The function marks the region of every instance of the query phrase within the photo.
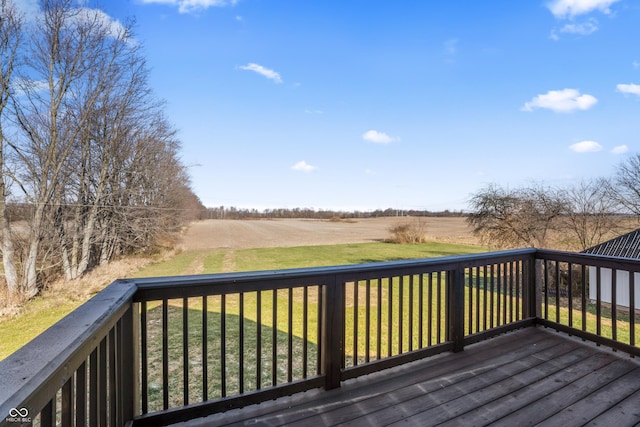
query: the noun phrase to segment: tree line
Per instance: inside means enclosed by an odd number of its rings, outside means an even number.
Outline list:
[[[628,230],[631,224],[637,226],[637,220],[640,216],[640,153],[630,157],[618,166],[613,176],[581,181],[577,184],[564,187],[553,187],[535,183],[516,188],[501,187],[493,183],[473,194],[470,200],[470,212],[467,219],[474,231],[488,246],[505,248],[526,246],[543,248],[553,246],[581,250],[587,249]]]
[[[187,171],[179,158],[180,143],[164,112],[163,103],[155,97],[149,85],[149,73],[140,43],[133,36],[133,23],[123,24],[113,21],[100,10],[74,6],[72,0],[41,0],[38,16],[24,16],[12,0],[0,0],[0,243],[5,281],[9,293],[31,297],[38,293],[49,277],[63,275],[68,281],[80,277],[96,264],[104,264],[123,254],[149,250],[164,233],[177,228],[200,213],[204,208],[191,189]]]
[[[243,208],[219,206],[220,207],[209,207],[201,213],[201,218],[206,219],[266,219],[289,218],[335,220],[344,219],[369,218],[400,216],[456,217],[460,217],[466,215],[461,211],[450,210],[438,211],[434,211],[414,209],[395,209],[391,208],[371,210],[371,211],[319,209],[307,208],[270,208],[261,210],[254,208]]]

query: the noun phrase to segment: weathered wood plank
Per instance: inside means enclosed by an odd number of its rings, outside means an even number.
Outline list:
[[[640,363],[621,354],[554,332],[539,328],[527,328],[467,347],[464,352],[445,354],[345,382],[341,388],[328,391],[317,390],[179,424],[185,426],[234,425],[306,426],[311,425],[407,425],[426,426],[438,424],[453,425],[553,425],[565,427],[584,424],[625,426],[640,423]]]
[[[632,371],[602,387],[575,403],[566,407],[561,411],[556,413],[551,417],[542,420],[539,425],[547,427],[565,427],[576,423],[583,425],[609,410],[619,402],[623,401],[637,391],[640,380],[640,367],[636,366]]]
[[[538,365],[551,358],[558,357],[572,350],[571,345],[563,344],[552,345],[546,349],[541,345],[535,346],[540,348],[528,355],[522,354],[515,360],[498,359],[470,368],[454,369],[450,374],[391,391],[377,390],[377,396],[356,404],[362,411],[354,411],[352,406],[338,411],[334,410],[326,414],[332,417],[331,421],[336,423],[355,424],[363,422],[379,423],[383,424],[395,422],[406,417],[408,413],[416,413],[455,399],[460,395],[460,390],[471,392],[484,389],[488,383],[505,379]],[[355,412],[363,413],[362,420],[355,416]],[[396,402],[393,406],[389,406],[389,401]],[[428,393],[429,401],[423,399]]]
[[[548,378],[555,377],[563,374],[562,370],[565,364],[577,364],[584,358],[589,356],[589,352],[583,348],[578,348],[548,362],[538,365],[509,377],[495,382],[499,377],[488,377],[487,386],[469,393],[464,389],[459,389],[458,397],[442,403],[434,393],[425,395],[418,399],[403,403],[401,409],[407,414],[396,422],[401,423],[409,422],[414,423],[443,423],[454,418],[472,411],[477,412],[471,415],[469,419],[476,420],[482,418],[486,413],[484,408],[488,405],[494,405],[496,410],[506,413],[510,412],[512,403],[501,403],[512,395],[518,395],[525,392],[528,385],[543,382]],[[456,420],[453,424],[460,425],[460,422]],[[426,407],[431,409],[424,411],[421,410]]]
[[[503,353],[524,354],[528,352],[525,345],[505,335],[493,340],[499,345],[488,345],[488,341],[472,346],[477,351],[435,356],[429,359],[400,366],[396,368],[361,377],[345,382],[341,388],[325,392],[314,390],[294,396],[210,416],[201,424],[187,424],[191,425],[242,424],[246,421],[259,423],[268,419],[272,422],[292,421],[305,418],[318,412],[320,407],[347,407],[360,400],[370,397],[372,387],[379,387],[383,390],[391,390],[416,383],[416,366],[427,363],[428,367],[420,371],[424,378],[437,378],[451,371],[451,361],[459,360],[460,366],[470,370],[483,361],[490,360],[497,361],[504,357]],[[529,346],[540,347],[554,345],[554,343],[544,343],[554,334],[538,334],[534,327],[518,331]],[[289,415],[289,408],[300,415]]]
[[[640,391],[637,391],[606,412],[587,423],[586,426],[636,426],[640,421]]]
[[[278,425],[300,423],[319,423],[324,425],[347,421],[358,417],[356,405],[368,405],[368,411],[376,411],[387,407],[390,393],[405,387],[412,388],[418,382],[437,381],[451,377],[450,381],[468,379],[473,378],[478,372],[495,370],[499,366],[512,363],[516,360],[531,357],[530,364],[539,363],[575,349],[578,344],[565,340],[558,334],[538,331],[534,328],[527,328],[512,334],[507,334],[489,341],[470,346],[467,351],[457,354],[447,354],[345,382],[340,389],[317,394],[309,393],[314,399],[301,399],[297,401],[288,398],[282,406],[277,401],[215,415],[206,419],[213,424],[254,422]],[[417,388],[418,394],[425,394],[424,390]],[[320,412],[324,413],[320,416],[316,415]],[[436,382],[436,388],[441,387]],[[366,403],[370,398],[372,403]],[[333,412],[328,415],[323,412]],[[368,421],[363,418],[361,422]]]
[[[587,397],[588,395],[609,384],[628,373],[633,367],[625,361],[618,359],[592,372],[586,371],[584,376],[551,393],[547,394],[542,398],[527,405],[519,410],[512,412],[507,416],[502,419],[496,424],[506,426],[519,425],[534,425],[549,418],[553,418],[554,414],[571,405]]]

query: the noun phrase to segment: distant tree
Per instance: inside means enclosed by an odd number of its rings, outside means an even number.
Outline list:
[[[466,219],[473,228],[473,232],[486,244],[493,247],[516,247],[520,246],[543,247],[547,246],[547,238],[555,220],[560,216],[564,209],[562,201],[554,190],[537,185],[513,190],[500,187],[496,185],[490,185],[472,196],[470,203],[471,212]]]
[[[560,192],[560,196],[564,201],[565,210],[563,214],[564,225],[570,233],[575,236],[580,250],[584,250],[604,241],[607,237],[621,230],[620,218],[616,215],[620,209],[620,205],[611,190],[612,186],[609,180],[602,178],[589,181],[583,181]]]
[[[619,165],[609,188],[613,197],[626,212],[630,212],[637,216],[640,216],[640,154],[635,154]]]

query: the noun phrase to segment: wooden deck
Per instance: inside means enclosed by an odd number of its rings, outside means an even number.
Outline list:
[[[243,425],[266,426],[315,426],[338,425],[370,426],[393,425],[491,425],[510,426],[538,425],[567,427],[581,425],[624,426],[640,424],[640,362],[624,353],[618,352],[553,331],[538,327],[530,327],[467,347],[464,352],[441,355],[344,382],[341,388],[328,391],[316,390],[179,424],[180,426]]]
[[[633,304],[628,309],[602,301],[605,274],[588,275],[591,268],[629,274],[631,279],[640,273],[640,261],[530,248],[450,257],[287,270],[118,280],[61,321],[0,363],[0,427],[12,427],[21,413],[41,427],[95,425],[154,427],[183,422],[184,426],[234,425],[488,425],[640,425],[640,318]],[[635,302],[636,287],[618,280],[614,295]],[[586,298],[595,286],[596,301]]]

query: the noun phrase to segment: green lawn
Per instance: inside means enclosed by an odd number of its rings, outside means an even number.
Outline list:
[[[387,243],[365,243],[357,244],[278,248],[269,248],[234,250],[219,249],[213,250],[185,251],[166,261],[155,263],[137,272],[134,277],[144,277],[178,275],[198,273],[215,273],[233,271],[269,270],[276,269],[349,264],[444,256],[482,252],[487,250],[481,247],[439,243],[430,243],[410,245],[403,245]],[[27,303],[21,316],[0,321],[0,360],[5,358],[81,304],[82,300],[55,302],[39,297]]]
[[[29,302],[24,310],[24,314],[15,317],[0,321],[0,360],[2,360],[48,328],[71,312],[81,304],[81,301],[69,301],[61,304],[58,302],[52,303],[45,298],[39,297]]]
[[[227,250],[223,249],[188,251],[179,254],[168,261],[152,265],[139,271],[135,277],[148,277],[187,274],[193,269],[194,263],[199,263],[199,273],[214,273],[234,271],[251,271],[351,264],[435,257],[484,252],[488,250],[483,247],[430,242],[423,244],[404,245],[389,243],[369,243],[333,245]]]

